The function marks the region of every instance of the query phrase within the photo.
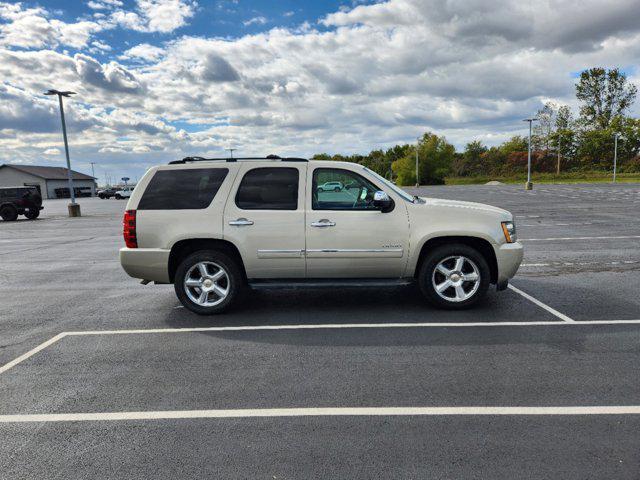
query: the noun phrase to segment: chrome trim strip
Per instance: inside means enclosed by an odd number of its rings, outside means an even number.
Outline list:
[[[402,253],[404,249],[400,248],[393,249],[389,248],[390,249],[307,249],[306,252],[317,253]]]
[[[402,258],[404,255],[404,248],[375,248],[373,249],[306,249],[306,257],[312,259],[329,258],[341,259],[352,258]]]
[[[299,258],[304,256],[304,250],[298,249],[258,249],[257,252],[257,258]]]

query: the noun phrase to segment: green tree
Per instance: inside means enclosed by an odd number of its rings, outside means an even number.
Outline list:
[[[626,75],[617,68],[609,70],[599,67],[595,67],[581,72],[579,81],[576,85],[576,97],[582,104],[580,108],[581,120],[587,129],[607,129],[615,117],[624,115],[626,111],[634,102],[638,89],[632,84],[628,83]]]
[[[419,166],[418,167],[420,184],[443,184],[445,176],[449,173],[451,166],[455,156],[455,147],[447,142],[445,138],[431,133],[425,133],[418,147]],[[415,172],[415,147],[410,151],[407,154],[393,163],[392,168],[397,177],[397,183],[401,185],[411,185],[416,183]]]
[[[556,165],[556,173],[560,173],[564,166],[570,166],[575,154],[575,134],[573,120],[571,110],[566,104],[558,108],[555,118],[555,130],[550,137],[550,145],[555,150],[557,158]]]
[[[464,151],[461,155],[457,155],[452,164],[452,173],[456,176],[465,176],[482,175],[488,173],[483,161],[483,154],[488,150],[481,141],[477,140],[467,144]]]

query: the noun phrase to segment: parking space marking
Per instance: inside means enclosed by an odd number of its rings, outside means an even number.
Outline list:
[[[574,320],[549,306],[539,300],[517,288],[510,284],[509,283],[508,288],[524,297],[526,299],[530,301],[550,313],[559,318],[565,322],[574,322]]]
[[[44,349],[66,336],[64,332],[57,335],[46,341],[29,351],[6,364],[0,367],[0,375],[16,365],[29,358],[40,351]]]
[[[635,239],[640,238],[640,235],[633,235],[629,236],[598,236],[576,237],[564,237],[544,238],[540,238],[520,239],[520,241],[529,241],[527,242],[536,241],[559,241],[582,240],[590,240],[613,239]]]
[[[575,321],[547,306],[525,293],[517,291],[535,303],[538,302],[555,315],[568,320],[561,322],[557,321],[495,322],[448,322],[430,323],[425,322],[407,323],[360,324],[322,324],[300,325],[269,325],[218,327],[199,327],[148,329],[81,331],[62,332],[17,358],[0,367],[0,374],[5,372],[42,350],[50,346],[65,337],[74,336],[145,334],[186,333],[194,332],[237,331],[268,331],[291,330],[324,329],[360,329],[383,328],[446,328],[511,327],[584,325],[621,325],[625,324],[640,325],[640,319],[622,320],[597,320]]]
[[[27,414],[0,415],[0,423],[59,422],[105,421],[158,420],[216,418],[295,417],[367,416],[453,416],[457,415],[478,416],[490,415],[497,416],[565,415],[640,415],[640,406],[631,405],[629,406],[544,406],[540,407],[524,406],[490,406],[446,407],[345,407],[287,408],[204,410],[148,411],[89,413]]]
[[[536,263],[523,263],[519,266],[524,267],[547,267],[552,266],[556,267],[569,266],[604,266],[627,265],[632,265],[640,263],[640,260],[626,260],[622,261],[600,262],[558,262]]]

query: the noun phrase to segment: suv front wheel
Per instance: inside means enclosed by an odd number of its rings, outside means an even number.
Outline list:
[[[428,254],[421,267],[418,280],[421,291],[428,301],[434,306],[446,309],[463,309],[471,307],[484,297],[490,282],[490,272],[488,264],[483,255],[473,248],[463,244],[452,244],[438,247]]]
[[[185,258],[177,268],[174,280],[174,289],[179,300],[186,308],[200,315],[210,315],[223,312],[233,304],[243,286],[243,278],[240,268],[234,260],[222,252],[211,250],[197,251]]]

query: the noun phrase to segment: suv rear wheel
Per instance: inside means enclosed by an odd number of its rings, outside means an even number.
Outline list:
[[[419,273],[419,285],[423,294],[430,303],[437,307],[448,309],[463,309],[471,307],[484,297],[490,282],[490,270],[487,262],[483,255],[473,248],[463,244],[452,244],[438,247],[428,254],[423,263]]]
[[[31,220],[33,220],[39,217],[40,211],[39,209],[35,208],[31,209],[28,209],[25,213],[25,217]]]
[[[193,253],[184,259],[177,268],[174,280],[174,289],[179,300],[186,308],[200,315],[210,315],[223,312],[232,305],[243,287],[243,278],[240,268],[234,260],[222,252],[211,250],[205,250]]]
[[[15,221],[18,217],[18,212],[16,208],[14,206],[10,205],[6,205],[1,208],[0,209],[0,217],[5,221]]]

